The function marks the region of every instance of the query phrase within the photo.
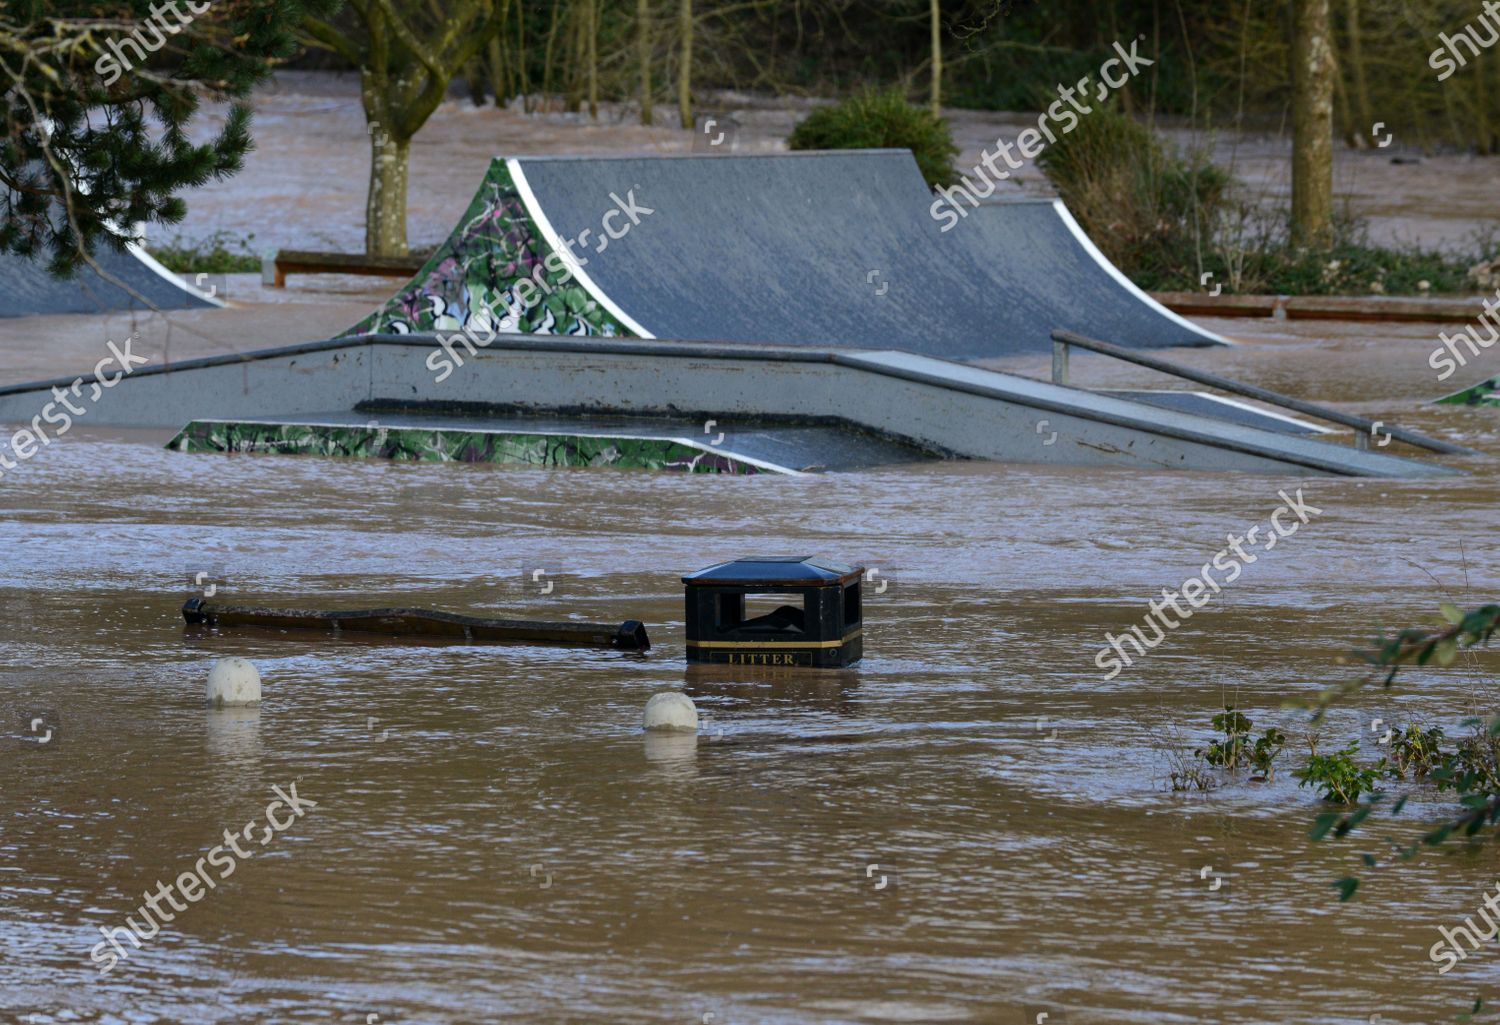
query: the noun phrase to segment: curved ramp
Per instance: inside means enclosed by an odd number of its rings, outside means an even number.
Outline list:
[[[909,152],[892,150],[761,155],[597,158],[516,158],[495,162],[460,225],[408,287],[349,334],[456,330],[693,338],[815,346],[842,345],[893,347],[946,359],[979,359],[1051,350],[1050,331],[1072,323],[1133,347],[1216,344],[1222,341],[1153,304],[1101,257],[1064,212],[1048,204],[1045,218],[987,210],[946,234],[927,212],[932,199]],[[529,275],[546,290],[539,302],[520,294]]]
[[[222,307],[223,302],[190,286],[136,245],[121,252],[102,245],[91,258],[98,267],[81,266],[73,277],[62,280],[51,275],[43,262],[12,254],[0,254],[0,317],[19,317],[43,314],[89,314],[131,310],[174,310]]]
[[[1226,338],[1203,329],[1165,307],[1134,283],[1097,248],[1060,199],[1029,202],[983,204],[947,234],[972,246],[1007,299],[1009,315],[1020,331],[1039,323],[1080,324],[1088,328],[1065,328],[1138,348],[1224,344],[1233,344]]]

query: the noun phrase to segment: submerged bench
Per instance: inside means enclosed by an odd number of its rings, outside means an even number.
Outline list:
[[[293,250],[280,250],[262,261],[262,284],[268,287],[284,288],[287,274],[338,274],[406,278],[414,276],[426,262],[427,257],[422,255],[386,256]]]

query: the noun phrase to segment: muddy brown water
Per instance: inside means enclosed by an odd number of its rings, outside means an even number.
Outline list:
[[[1440,977],[1428,948],[1480,907],[1499,870],[1492,848],[1389,864],[1384,833],[1404,839],[1449,806],[1419,788],[1400,829],[1334,845],[1306,840],[1321,803],[1289,777],[1304,755],[1305,716],[1282,706],[1348,677],[1348,651],[1378,628],[1433,621],[1440,600],[1477,604],[1498,594],[1495,457],[1464,461],[1468,476],[1399,482],[1062,469],[954,462],[842,475],[730,479],[167,453],[165,432],[79,427],[0,481],[0,1022],[288,1022],[993,1023],[1393,1023],[1450,1020],[1500,975],[1500,951],[1486,949]],[[879,568],[886,590],[866,597],[866,659],[845,672],[691,671],[683,660],[681,574],[742,553],[819,553]],[[1500,453],[1500,411],[1430,407],[1429,398],[1500,370],[1492,360],[1438,383],[1426,364],[1438,327],[1216,322],[1246,346],[1171,353],[1181,361]],[[187,232],[262,230],[257,244],[357,245],[363,127],[349,84],[268,99],[247,174],[195,197]],[[447,647],[250,635],[185,636],[178,610],[199,573],[228,601],[336,606],[422,605],[480,614],[647,621],[656,646],[645,656],[518,647]],[[493,152],[685,146],[673,131],[563,125],[447,104],[425,132],[414,172],[413,237],[440,239]],[[368,282],[295,282],[281,295],[231,278],[232,311],[144,321],[141,350],[176,359],[323,337],[356,320],[383,289]],[[1118,678],[1105,680],[1094,653],[1204,563],[1298,488],[1321,511]],[[102,978],[89,954],[159,883],[176,879],[294,783],[311,807],[142,946]],[[1357,738],[1373,758],[1372,720],[1457,725],[1476,701],[1494,703],[1492,656],[1353,698],[1324,727],[1324,750]],[[1210,718],[1227,700],[1292,736],[1273,781],[1182,795],[1167,788],[1167,754],[1206,743]],[[0,379],[11,382],[75,371],[135,323],[56,317],[0,324]],[[209,712],[200,701],[208,665],[229,654],[256,661],[267,700],[254,712]],[[646,698],[668,688],[692,694],[703,717],[697,741],[647,742],[638,729]],[[1398,172],[1361,156],[1367,188],[1397,174],[1416,191],[1390,217],[1411,217],[1445,178],[1441,161]],[[1075,355],[1077,383],[1132,387],[1161,382],[1148,372]],[[761,147],[792,118],[772,111],[742,141]],[[1357,870],[1366,885],[1341,906],[1330,883]],[[327,132],[345,135],[336,174],[321,162]],[[997,362],[999,368],[1045,377],[1046,358]],[[995,125],[961,124],[973,151]],[[528,571],[543,566],[555,585],[542,596]]]
[[[1305,837],[1320,802],[1289,778],[1302,756],[1305,719],[1282,704],[1345,678],[1347,651],[1376,627],[1432,620],[1439,600],[1477,603],[1498,593],[1495,461],[1469,461],[1470,476],[1402,482],[1084,470],[952,462],[842,475],[738,479],[167,453],[164,432],[79,429],[0,482],[7,542],[0,553],[0,1008],[7,1020],[137,1022],[1036,1022],[1416,1022],[1450,1018],[1500,973],[1500,953],[1489,948],[1440,977],[1427,949],[1478,907],[1497,877],[1493,850],[1386,865],[1384,840],[1311,845]],[[846,672],[690,671],[683,660],[681,574],[738,554],[818,552],[880,568],[888,587],[867,597],[866,659]],[[649,654],[363,643],[228,634],[188,639],[177,612],[199,571],[230,601],[338,606],[425,605],[482,614],[648,621],[655,645]],[[1297,326],[1226,353],[1182,357],[1500,451],[1500,410],[1433,409],[1423,327],[1397,327],[1389,338]],[[1125,673],[1107,682],[1093,660],[1105,634],[1139,622],[1148,600],[1180,582],[1297,488],[1321,511]],[[278,835],[103,978],[89,958],[103,928],[125,925],[148,891],[184,872],[293,782],[316,806]],[[1293,736],[1274,781],[1184,796],[1167,788],[1165,748],[1206,742],[1209,718],[1226,699]],[[1370,721],[1459,724],[1474,697],[1491,696],[1492,660],[1453,670],[1412,672],[1392,694],[1365,693],[1324,728],[1324,749],[1357,738],[1374,754]],[[267,696],[258,712],[209,712],[200,702],[207,666],[227,654],[254,660]],[[679,687],[695,697],[704,720],[697,742],[647,743],[638,728],[646,698]],[[1383,856],[1355,901],[1341,907],[1331,886],[1367,849]],[[1134,373],[1079,358],[1075,373],[1139,384]],[[1440,813],[1444,803],[1419,790],[1406,830]],[[46,746],[27,731],[36,714],[57,726]],[[547,567],[556,587],[540,595],[529,568]]]

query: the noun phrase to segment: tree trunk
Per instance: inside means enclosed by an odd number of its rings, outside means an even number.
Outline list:
[[[1362,149],[1368,144],[1368,140],[1356,125],[1357,113],[1354,109],[1350,97],[1350,90],[1346,82],[1345,66],[1341,64],[1335,80],[1335,118],[1339,131],[1349,148]],[[1365,131],[1370,130],[1367,124]]]
[[[652,40],[650,30],[650,0],[637,0],[637,36],[640,79],[640,118],[643,125],[653,125],[651,65]]]
[[[931,107],[934,115],[941,116],[941,87],[943,66],[942,61],[941,18],[941,0],[930,0],[931,60]]]
[[[554,2],[544,50],[544,64],[540,104],[543,111],[551,110],[551,97],[553,90],[553,52],[559,21],[559,14],[563,5],[559,2]]]
[[[510,96],[508,71],[500,38],[498,36],[490,40],[488,47],[488,66],[495,106],[503,107]]]
[[[681,127],[685,130],[692,130],[694,126],[691,92],[693,41],[694,25],[692,0],[679,0],[679,29],[681,37],[681,54],[678,78],[678,104]]]
[[[569,14],[570,34],[568,45],[571,53],[568,63],[566,79],[567,86],[565,108],[569,112],[581,111],[586,85],[586,69],[588,18],[587,0],[583,0],[581,4],[576,2],[571,6]]]
[[[406,228],[409,140],[393,138],[378,126],[378,122],[371,118],[372,160],[366,214],[366,252],[371,255],[390,256],[405,256],[408,252]]]
[[[588,48],[587,52],[588,72],[588,102],[590,118],[598,120],[598,98],[599,94],[598,67],[599,6],[601,0],[588,0]]]
[[[1333,194],[1332,158],[1334,85],[1336,64],[1330,28],[1330,0],[1294,0],[1293,84],[1292,241],[1301,246],[1322,247],[1332,242]]]
[[[1374,123],[1363,49],[1360,0],[1347,0],[1347,9],[1349,44],[1349,54],[1353,84],[1353,101],[1355,130],[1361,141],[1361,149],[1367,142]]]
[[[515,53],[520,91],[523,98],[523,112],[529,114],[533,111],[531,98],[524,17],[525,0],[519,0],[516,5],[517,17],[516,40],[517,44]]]
[[[464,75],[471,101],[476,108],[484,106],[486,97],[485,88],[484,61],[480,58],[476,58],[466,67]]]

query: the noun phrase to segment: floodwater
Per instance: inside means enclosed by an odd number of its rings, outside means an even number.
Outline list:
[[[9,543],[0,552],[0,781],[0,1005],[9,1020],[131,1022],[1036,1022],[1418,1022],[1450,1017],[1500,974],[1500,952],[1488,949],[1440,977],[1427,948],[1476,909],[1496,878],[1493,850],[1386,866],[1384,841],[1310,844],[1305,837],[1320,802],[1289,778],[1304,754],[1305,716],[1281,705],[1345,678],[1347,652],[1379,627],[1432,621],[1439,600],[1478,604],[1500,588],[1495,461],[1479,460],[1470,476],[1402,482],[1064,470],[954,462],[854,474],[740,479],[167,453],[163,432],[77,430],[0,483]],[[866,603],[866,659],[848,671],[689,670],[683,659],[681,574],[727,557],[815,552],[880,568]],[[178,611],[199,572],[222,600],[338,607],[408,604],[499,615],[647,621],[655,644],[647,655],[499,647],[446,647],[184,632]],[[1500,443],[1500,410],[1422,409],[1421,338],[1311,342],[1288,332],[1232,352],[1233,370],[1272,384],[1328,368],[1330,398],[1389,394],[1380,412],[1493,452]],[[1279,489],[1300,489],[1317,514],[1126,672],[1105,681],[1093,654],[1225,544],[1280,506]],[[185,872],[294,783],[311,807],[139,949],[101,978],[89,952],[158,886]],[[1166,785],[1167,751],[1205,743],[1210,717],[1227,700],[1292,736],[1274,781],[1178,795]],[[1356,698],[1324,728],[1324,751],[1359,737],[1374,755],[1370,721],[1457,724],[1492,678],[1490,658],[1471,667],[1409,674],[1393,693]],[[258,712],[209,712],[200,700],[208,664],[230,654],[253,659],[266,681]],[[697,741],[655,744],[638,729],[646,698],[668,688],[693,695],[704,719]],[[1341,907],[1331,886],[1368,849],[1383,857],[1356,899]],[[1445,806],[1420,789],[1403,827],[1413,831]],[[39,715],[56,734],[39,745],[26,724]]]
[[[1398,482],[1087,470],[950,462],[841,475],[729,478],[167,453],[168,431],[99,430],[80,424],[0,481],[0,1017],[1,1022],[757,1023],[1411,1023],[1451,1019],[1500,980],[1500,949],[1484,949],[1441,977],[1428,949],[1482,905],[1498,876],[1493,848],[1389,863],[1385,834],[1406,840],[1450,806],[1420,787],[1399,826],[1339,844],[1306,840],[1320,801],[1290,777],[1305,755],[1306,715],[1283,706],[1348,677],[1350,650],[1380,629],[1435,621],[1440,600],[1475,606],[1500,594],[1499,462],[1461,459],[1468,476]],[[683,659],[681,574],[739,554],[822,554],[878,569],[865,598],[865,660],[847,671],[690,670]],[[1498,371],[1492,359],[1439,384],[1426,364],[1437,327],[1216,322],[1245,346],[1173,353],[1171,358],[1500,452],[1500,409],[1434,408],[1425,400]],[[208,588],[231,602],[354,608],[398,603],[493,615],[647,622],[655,645],[647,655],[183,632],[181,602]],[[1226,544],[1269,516],[1296,488],[1320,512],[1112,681],[1094,654]],[[1474,701],[1493,709],[1493,655],[1351,698],[1323,727],[1322,751],[1356,739],[1373,759],[1383,725],[1420,721],[1456,731]],[[309,807],[237,863],[216,885],[102,977],[90,953],[158,888],[194,867],[292,786]],[[364,300],[295,282],[284,301],[177,319],[219,335],[175,335],[175,358],[320,336],[355,320]],[[1210,740],[1209,718],[1228,701],[1291,737],[1273,781],[1180,795],[1166,785],[1169,757]],[[60,321],[0,325],[0,377],[10,382],[78,369],[104,337]],[[201,702],[208,666],[230,654],[254,660],[265,679],[265,702],[255,711],[211,712]],[[697,740],[649,741],[638,728],[648,696],[678,688],[694,697],[703,719]],[[1075,355],[1076,382],[1126,387],[1158,382],[1144,371]],[[200,225],[267,216],[300,186],[255,205],[200,203]],[[442,230],[483,169],[471,159],[454,178]],[[273,145],[264,141],[238,194],[265,182]],[[1366,883],[1342,906],[1331,882],[1356,871]],[[1042,357],[997,365],[1045,376]],[[344,245],[349,224],[328,217],[328,241]]]

